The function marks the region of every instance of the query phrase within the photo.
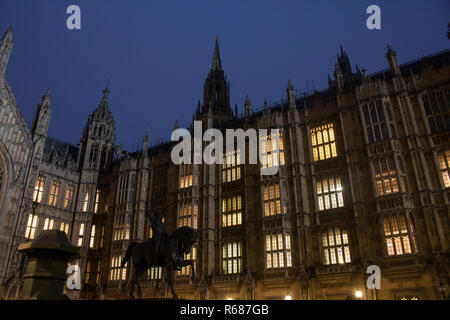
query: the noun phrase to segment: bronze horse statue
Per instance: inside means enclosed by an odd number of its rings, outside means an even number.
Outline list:
[[[138,297],[142,299],[142,293],[139,281],[142,276],[149,267],[164,267],[166,271],[172,295],[174,299],[179,299],[174,290],[173,277],[173,271],[185,266],[191,265],[191,278],[193,282],[195,281],[194,260],[184,260],[184,254],[189,254],[193,245],[198,241],[198,231],[188,227],[180,227],[170,235],[165,234],[162,239],[157,257],[157,261],[153,261],[152,248],[152,238],[141,243],[133,242],[128,247],[125,256],[122,261],[121,266],[123,268],[128,260],[132,259],[134,271],[130,284],[130,290],[129,294],[131,299],[134,299],[133,291],[136,284],[138,288]]]

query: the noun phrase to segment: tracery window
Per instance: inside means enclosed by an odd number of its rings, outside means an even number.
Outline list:
[[[27,222],[25,237],[25,238],[30,239],[34,239],[36,235],[37,226],[38,222],[38,216],[34,214],[29,214]]]
[[[55,207],[57,204],[59,195],[60,185],[58,182],[54,181],[51,186],[51,187],[48,204]]]
[[[44,191],[45,181],[45,177],[41,176],[38,176],[35,187],[33,197],[33,201],[40,203],[42,200],[43,195]]]
[[[84,233],[85,225],[86,224],[82,223],[80,225],[79,231],[78,242],[78,246],[82,246],[83,242]]]
[[[60,227],[60,231],[62,231],[66,233],[67,236],[69,233],[69,223],[67,222],[61,222]]]
[[[283,134],[282,132],[278,132],[278,136],[276,132],[265,135],[260,138],[261,140],[260,144],[261,148],[262,160],[262,169],[285,165],[284,143]]]
[[[403,162],[400,157],[396,157],[399,167],[398,171],[393,156],[389,156],[383,158],[377,159],[373,161],[373,165],[375,177],[376,189],[378,196],[382,196],[402,192],[406,192],[406,187],[404,173]]]
[[[283,203],[280,191],[280,183],[272,183],[274,184],[264,185],[263,188],[263,194],[264,212],[264,216],[271,216],[284,213],[287,213],[287,209],[284,203]]]
[[[227,227],[242,224],[242,199],[240,195],[226,198],[222,198],[222,227]]]
[[[323,262],[325,265],[350,263],[351,259],[349,241],[348,234],[346,230],[342,230],[338,227],[334,228],[330,228],[322,233],[322,252]]]
[[[277,233],[273,234],[266,234],[266,243],[265,247],[266,253],[266,269],[279,268],[292,267],[292,260],[291,243],[290,234],[288,233],[282,234],[284,233]]]
[[[445,98],[445,92],[440,91],[427,94],[422,97],[422,100],[424,107],[430,130],[431,134],[438,133],[448,131],[450,130],[450,113],[449,108],[450,94],[450,90],[447,90],[447,94]]]
[[[82,209],[83,212],[87,212],[88,208],[89,200],[89,193],[87,190],[84,195]]]
[[[325,177],[323,178],[318,178],[316,182],[316,189],[317,193],[318,205],[319,210],[325,210],[332,209],[344,206],[343,197],[343,190],[340,177]]]
[[[321,125],[314,128],[310,129],[311,140],[313,155],[313,161],[315,162],[335,157],[337,156],[335,137],[333,123],[329,123],[327,124]]]
[[[190,187],[193,185],[193,165],[191,164],[183,164],[181,165],[180,166],[180,181],[179,188],[182,189]]]
[[[396,138],[396,132],[394,124],[390,107],[388,103],[386,102],[377,101],[376,103],[372,103],[363,106],[364,124],[365,122],[368,143],[372,143],[384,140],[390,138]]]
[[[44,222],[44,228],[42,229],[46,230],[49,230],[53,229],[54,223],[54,219],[46,218]]]
[[[71,210],[72,208],[73,203],[73,199],[74,187],[72,186],[67,186],[65,196],[64,205],[64,209],[66,209]]]
[[[401,213],[383,217],[383,226],[385,239],[386,243],[387,253],[389,256],[394,255],[400,255],[416,253],[418,252],[418,248],[416,240],[414,224],[411,217],[409,221],[405,213]]]
[[[241,242],[230,242],[222,245],[222,270],[223,274],[237,274],[241,272],[242,268],[242,246]]]
[[[446,150],[445,152],[439,152],[438,155],[439,166],[442,177],[444,184],[445,187],[448,188],[450,187],[450,150]]]
[[[239,150],[235,151],[228,152],[224,154],[223,158],[222,171],[222,182],[224,183],[239,180],[241,177],[240,156],[240,152]]]
[[[187,201],[189,202],[181,202],[179,203],[178,214],[178,227],[186,226],[191,227],[195,229],[197,229],[198,225],[198,205],[194,200],[194,204],[193,206],[191,201]]]

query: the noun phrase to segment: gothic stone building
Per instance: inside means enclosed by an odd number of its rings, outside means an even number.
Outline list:
[[[258,110],[252,108],[250,99],[246,96],[243,115],[231,109],[229,85],[222,67],[217,38],[212,65],[204,85],[203,103],[199,102],[192,120],[201,120],[204,128],[280,129],[279,141],[271,132],[259,137],[264,154],[261,164],[238,164],[239,150],[225,154],[226,164],[175,164],[170,160],[175,141],[148,146],[148,135],[144,136],[142,149],[129,153],[115,145],[115,125],[109,106],[109,89],[105,88],[100,104],[89,117],[78,147],[47,136],[52,107],[49,91],[41,98],[31,130],[26,124],[5,77],[5,71],[13,43],[13,31],[9,29],[0,42],[0,273],[3,297],[13,298],[19,295],[26,260],[16,252],[17,244],[34,238],[41,230],[55,228],[66,232],[73,244],[81,247],[81,258],[71,262],[80,265],[82,286],[80,291],[66,291],[73,298],[126,299],[131,266],[120,267],[121,260],[130,242],[146,240],[152,236],[149,222],[145,215],[145,202],[149,201],[151,210],[162,209],[169,234],[180,226],[190,226],[199,230],[199,241],[189,257],[194,259],[198,281],[189,282],[189,266],[178,271],[175,283],[177,293],[188,299],[305,299],[349,299],[359,290],[363,299],[440,299],[442,289],[449,287],[450,121],[450,50],[400,65],[390,45],[386,53],[389,69],[372,74],[358,68],[354,71],[342,47],[328,89],[295,96],[293,84],[288,82],[286,99]],[[150,268],[142,280],[144,297],[169,297],[167,282],[160,268]],[[378,265],[381,271],[381,290],[366,289],[368,265]],[[276,175],[261,175],[261,170],[280,165]]]

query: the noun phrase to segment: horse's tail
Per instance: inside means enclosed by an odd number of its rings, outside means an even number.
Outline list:
[[[121,267],[122,269],[129,260],[130,260],[132,253],[133,250],[138,243],[136,242],[132,242],[128,247],[126,251],[126,253],[121,263]]]

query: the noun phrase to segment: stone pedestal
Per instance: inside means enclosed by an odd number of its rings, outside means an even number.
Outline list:
[[[26,255],[28,259],[28,264],[26,272],[24,275],[24,282],[21,299],[32,300],[52,300],[65,299],[63,292],[67,277],[66,273],[68,260],[79,255],[79,249],[69,242],[65,233],[58,230],[46,230],[41,232],[36,239],[19,245],[18,250]]]

